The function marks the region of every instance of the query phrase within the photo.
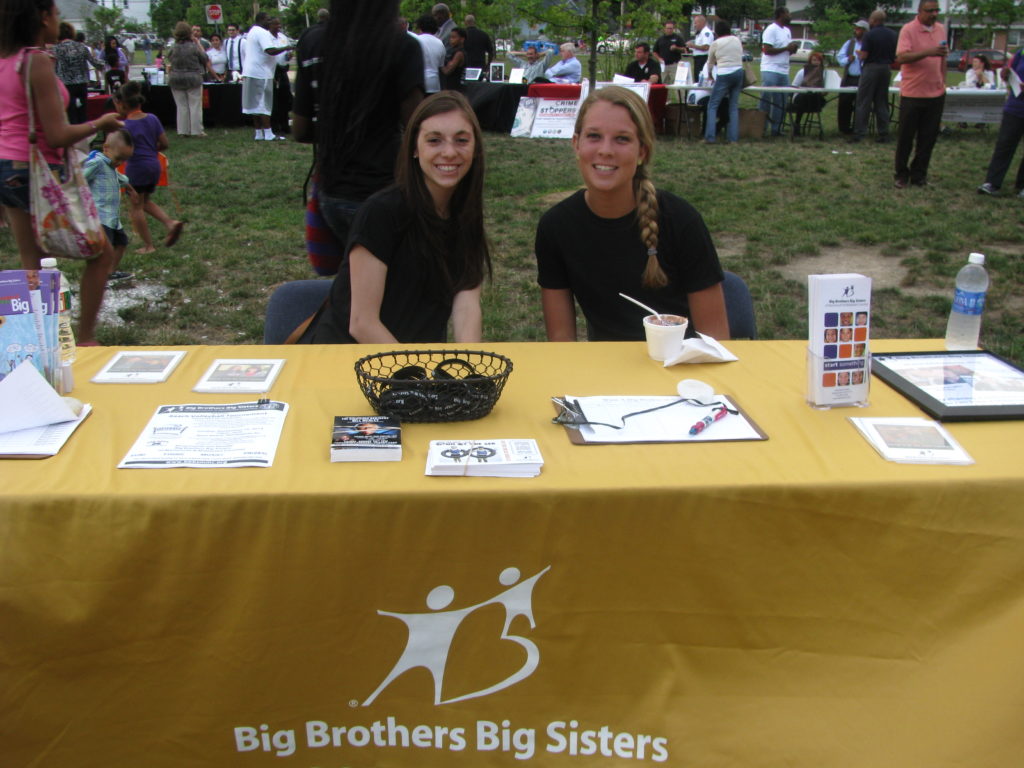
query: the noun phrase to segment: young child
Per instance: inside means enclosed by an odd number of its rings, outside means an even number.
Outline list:
[[[95,150],[90,153],[83,166],[83,171],[93,196],[107,240],[106,253],[111,265],[110,281],[131,278],[130,274],[118,271],[128,240],[120,219],[120,191],[123,186],[134,200],[136,194],[127,177],[117,171],[116,167],[132,156],[134,149],[134,143],[130,133],[122,128],[107,134],[101,151]]]

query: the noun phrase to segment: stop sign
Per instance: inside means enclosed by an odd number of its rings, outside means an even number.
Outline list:
[[[207,5],[205,8],[206,12],[207,22],[216,24],[220,22],[222,18],[222,7],[217,4],[212,5]]]

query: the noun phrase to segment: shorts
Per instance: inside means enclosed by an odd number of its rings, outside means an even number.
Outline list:
[[[128,242],[127,234],[124,229],[113,229],[103,224],[102,226],[107,239],[113,247],[127,246]]]
[[[132,185],[138,194],[153,194],[157,185],[155,182],[150,184],[134,184]]]
[[[28,161],[0,160],[0,205],[30,212],[30,170]],[[60,164],[49,164],[50,169],[59,173],[64,166]]]
[[[263,79],[247,77],[242,78],[242,114],[252,114],[269,116],[272,112],[274,79]]]

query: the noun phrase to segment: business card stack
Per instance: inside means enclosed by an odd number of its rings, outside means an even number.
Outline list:
[[[815,407],[827,407],[865,404],[868,399],[870,375],[869,354],[871,278],[858,274],[808,275],[809,338],[808,343],[808,376],[807,401]]]
[[[390,416],[335,416],[332,433],[331,452],[331,462],[362,461],[398,461],[402,459],[401,424]]]
[[[493,440],[461,441],[445,440],[430,442],[425,474],[430,476],[536,477],[543,467],[543,460],[535,439],[497,439]]]

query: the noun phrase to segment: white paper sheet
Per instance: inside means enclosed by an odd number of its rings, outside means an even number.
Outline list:
[[[272,467],[288,407],[285,402],[261,401],[229,404],[189,404],[160,406],[117,468],[164,468],[183,467],[206,468],[245,467]]]
[[[0,433],[22,430],[75,420],[77,415],[31,363],[22,362],[15,370],[0,381]]]

